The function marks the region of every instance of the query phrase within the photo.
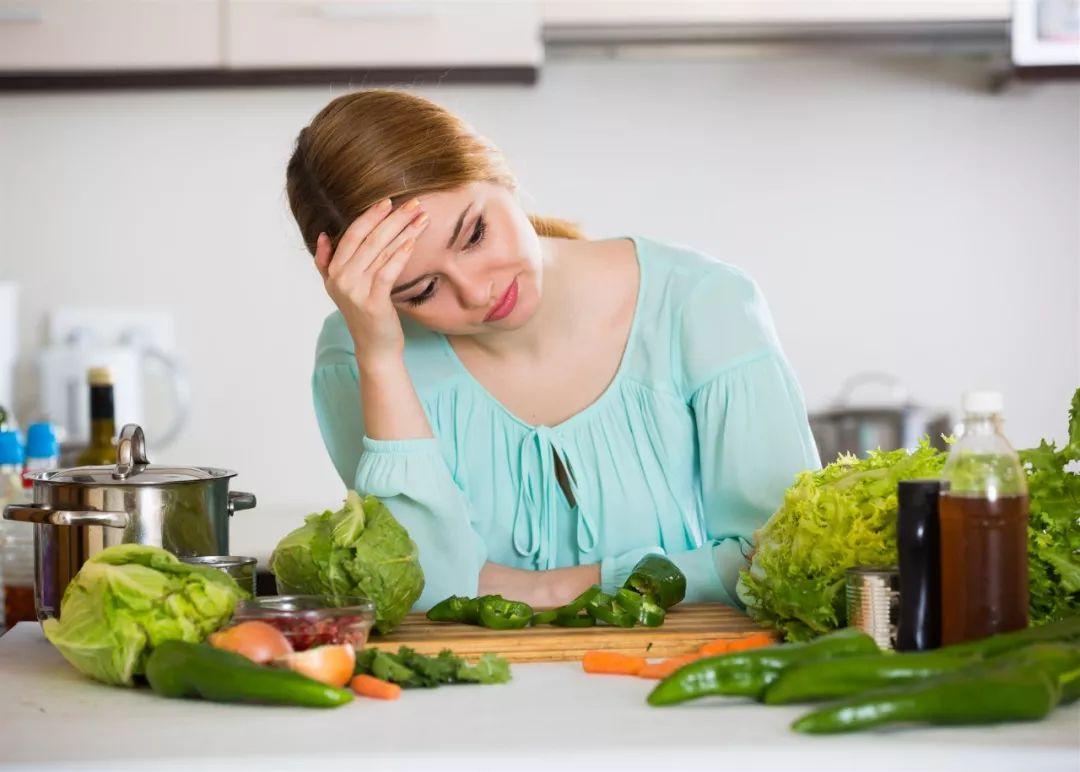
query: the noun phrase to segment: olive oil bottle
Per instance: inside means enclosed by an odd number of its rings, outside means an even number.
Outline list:
[[[88,370],[88,380],[90,399],[90,444],[78,457],[76,463],[81,466],[86,465],[114,465],[116,461],[115,439],[116,435],[113,382],[112,374],[108,368],[95,367]]]

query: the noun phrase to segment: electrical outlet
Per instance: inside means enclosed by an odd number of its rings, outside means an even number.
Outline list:
[[[175,353],[175,320],[169,312],[142,310],[121,310],[97,308],[60,308],[49,313],[49,341],[56,346],[80,336],[86,336],[97,345],[109,346],[138,342],[143,346],[153,347],[166,354]]]

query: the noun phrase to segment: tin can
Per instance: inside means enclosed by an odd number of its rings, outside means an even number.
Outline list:
[[[897,567],[854,567],[846,572],[846,595],[848,624],[861,630],[871,636],[882,650],[891,650],[895,648],[899,615],[899,573]]]
[[[178,558],[184,563],[207,566],[217,569],[230,576],[235,580],[242,590],[249,592],[253,599],[256,594],[256,558],[241,556],[197,556]]]

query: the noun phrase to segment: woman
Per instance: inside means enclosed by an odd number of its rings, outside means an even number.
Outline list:
[[[637,561],[650,551],[666,554],[688,576],[687,600],[738,604],[734,587],[755,530],[769,517],[798,471],[819,465],[799,387],[780,348],[766,305],[753,281],[737,269],[691,250],[636,236],[591,242],[567,222],[525,214],[515,196],[516,181],[498,151],[460,119],[417,95],[373,89],[336,98],[301,131],[286,173],[292,212],[338,311],[327,318],[318,342],[313,384],[317,420],[332,460],[346,485],[380,497],[415,539],[427,582],[417,607],[427,608],[447,596],[497,593],[538,606],[563,604],[596,582],[611,590],[621,584]]]

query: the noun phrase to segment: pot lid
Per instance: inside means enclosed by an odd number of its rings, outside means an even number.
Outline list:
[[[122,429],[117,447],[117,464],[113,466],[84,466],[51,471],[27,476],[32,480],[38,480],[47,482],[92,485],[156,485],[216,479],[235,475],[231,470],[203,467],[166,466],[150,464],[146,456],[143,430],[138,425],[128,424]]]

